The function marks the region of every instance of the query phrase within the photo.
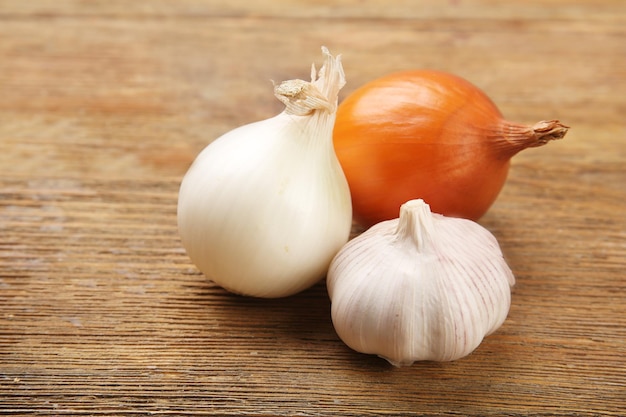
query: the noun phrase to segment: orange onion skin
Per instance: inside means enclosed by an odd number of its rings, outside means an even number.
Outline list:
[[[410,200],[420,198],[430,205],[432,212],[478,221],[495,201],[507,178],[511,157],[525,147],[542,145],[530,127],[506,121],[496,106],[486,94],[469,82],[453,74],[429,70],[413,70],[394,73],[365,84],[347,97],[338,108],[333,136],[335,150],[349,184],[352,197],[354,220],[363,226],[370,226],[381,221],[396,218],[401,205]]]

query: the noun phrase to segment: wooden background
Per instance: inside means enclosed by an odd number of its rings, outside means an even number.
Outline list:
[[[146,1],[0,0],[0,415],[317,415],[321,416],[414,415],[580,415],[626,415],[626,2],[619,0],[531,0],[502,2],[493,0],[358,1],[218,0]],[[236,126],[272,116],[282,110],[269,81],[308,77],[311,62],[321,63],[321,44],[343,57],[348,80],[342,97],[369,79],[400,69],[424,67],[453,71],[478,85],[492,97],[508,119],[529,123],[556,117],[572,127],[566,139],[517,155],[502,195],[481,223],[495,234],[517,278],[509,319],[473,355],[453,363],[420,363],[396,370],[377,358],[352,352],[337,338],[331,323],[324,283],[293,297],[279,300],[257,300],[230,295],[200,276],[183,251],[175,228],[178,184],[195,155],[214,138]]]

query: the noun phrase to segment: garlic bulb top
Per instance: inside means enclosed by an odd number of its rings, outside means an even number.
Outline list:
[[[225,134],[208,145],[198,156],[181,183],[178,206],[178,221],[181,240],[191,259],[206,276],[229,291],[246,295],[262,297],[284,297],[305,289],[322,279],[333,257],[348,239],[351,227],[351,201],[347,183],[334,152],[332,135],[338,92],[345,82],[341,61],[323,48],[325,63],[318,73],[312,68],[312,81],[290,80],[275,86],[275,94],[286,106],[286,110],[272,118],[240,127]]]
[[[512,273],[505,261],[495,237],[486,229],[470,220],[448,217],[431,213],[428,205],[421,200],[412,200],[402,205],[399,219],[389,220],[375,225],[346,244],[332,261],[327,280],[333,324],[340,338],[350,347],[359,352],[379,355],[398,367],[420,360],[451,361],[470,354],[481,342],[484,337],[499,328],[507,316],[511,297],[510,288],[515,281]]]

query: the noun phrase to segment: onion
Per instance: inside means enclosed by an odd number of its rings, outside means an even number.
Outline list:
[[[335,149],[351,190],[354,220],[364,226],[395,218],[402,204],[413,199],[422,199],[430,205],[432,211],[444,215],[478,220],[494,202],[505,182],[512,157],[525,148],[541,146],[552,140],[563,138],[569,128],[556,120],[542,121],[531,126],[506,121],[496,106],[485,93],[467,81],[455,75],[431,70],[416,70],[394,73],[367,83],[348,96],[339,106],[333,135]]]
[[[275,116],[235,128],[209,143],[196,158],[182,180],[179,193],[177,218],[181,241],[191,260],[205,276],[228,291],[242,295],[267,298],[287,297],[312,286],[323,278],[333,257],[349,239],[352,222],[349,188],[333,150],[332,133],[339,90],[345,85],[345,77],[340,57],[333,55],[323,46],[324,64],[318,73],[314,66],[311,71],[312,81],[288,80],[276,85],[274,89],[275,96],[285,104],[285,109]]]

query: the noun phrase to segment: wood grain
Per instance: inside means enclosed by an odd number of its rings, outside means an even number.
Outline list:
[[[415,1],[381,2],[257,1],[32,1],[2,0],[0,12],[0,415],[274,415],[361,416],[374,415],[621,416],[626,414],[626,135],[624,95],[626,88],[626,3],[615,0],[585,1]],[[320,45],[343,55],[348,81],[343,96],[367,80],[398,69],[428,67],[455,72],[485,89],[509,119],[528,123],[556,117],[573,127],[565,140],[516,155],[505,190],[481,223],[496,235],[517,279],[511,311],[505,324],[468,357],[451,363],[420,363],[396,370],[378,358],[354,353],[338,339],[331,324],[324,282],[296,296],[279,300],[259,300],[230,295],[201,276],[180,246],[175,219],[178,184],[195,155],[215,137],[237,126],[276,114],[282,107],[272,96],[271,81],[308,76],[310,62],[320,63]]]

